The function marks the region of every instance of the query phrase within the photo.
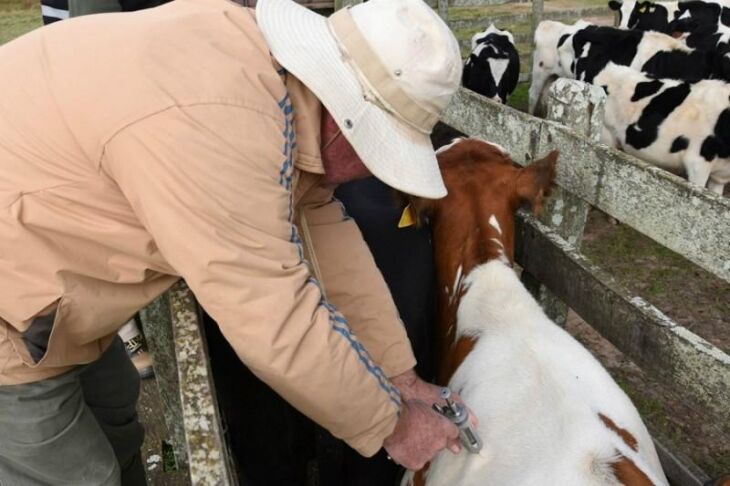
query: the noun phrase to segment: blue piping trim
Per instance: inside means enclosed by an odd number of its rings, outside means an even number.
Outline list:
[[[333,331],[344,337],[347,341],[369,373],[376,379],[381,389],[387,393],[390,400],[400,407],[401,399],[399,391],[390,382],[380,367],[376,365],[367,351],[352,332],[345,318],[330,304],[324,298],[320,284],[314,277],[310,277],[306,283],[316,285],[322,295],[319,305],[325,308],[328,312]],[[279,173],[279,184],[289,192],[289,210],[288,219],[291,225],[290,242],[296,245],[300,262],[304,262],[303,246],[296,227],[293,223],[293,194],[292,190],[293,168],[293,152],[296,145],[296,135],[293,118],[293,107],[288,93],[278,103],[285,117],[285,125],[282,134],[285,140],[282,152],[285,158]],[[350,219],[341,203],[333,198],[340,206],[344,219]]]

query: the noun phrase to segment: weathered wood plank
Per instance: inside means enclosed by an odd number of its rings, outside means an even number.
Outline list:
[[[516,162],[524,164],[554,148],[562,150],[558,168],[557,183],[593,205],[728,282],[730,281],[730,200],[691,184],[677,176],[622,152],[585,138],[553,122],[542,120],[489,100],[462,87],[441,119],[447,124],[465,133],[499,143],[509,151]]]
[[[606,94],[599,88],[572,80],[559,79],[548,88],[546,99],[547,119],[557,122],[593,140],[598,140],[602,129]],[[548,226],[577,249],[580,247],[590,206],[586,201],[557,185],[538,219]],[[524,283],[531,286],[531,290],[537,297],[548,316],[560,326],[565,326],[569,308],[542,285],[535,287],[533,278],[525,276]]]
[[[446,22],[448,22],[448,10],[449,6],[448,4],[448,0],[437,0],[437,4],[438,12],[439,16]]]
[[[679,392],[691,394],[704,403],[722,420],[730,422],[730,356],[673,321],[652,305],[618,285],[612,277],[591,262],[552,230],[522,211],[518,216],[515,254],[517,262],[573,309],[585,320],[644,370]]]
[[[543,0],[532,0],[531,33],[530,39],[534,39],[534,34],[539,24],[543,19],[544,15],[544,7]]]
[[[152,356],[155,373],[155,380],[159,391],[166,423],[173,448],[178,469],[186,469],[188,464],[182,416],[182,406],[180,401],[178,371],[173,336],[168,294],[164,293],[139,313],[148,347]]]
[[[195,486],[232,486],[237,484],[235,470],[232,465],[226,442],[223,434],[212,375],[210,368],[196,301],[185,283],[181,281],[172,287],[169,293],[170,308],[176,355],[179,373],[180,392],[191,482]]]
[[[532,13],[524,13],[520,14],[495,16],[487,16],[467,19],[455,20],[451,20],[449,23],[450,28],[454,31],[479,28],[484,29],[493,21],[501,25],[505,25],[532,20]],[[613,11],[606,7],[586,7],[573,9],[547,12],[543,14],[542,19],[557,20],[563,20],[576,18],[600,16],[613,14]]]

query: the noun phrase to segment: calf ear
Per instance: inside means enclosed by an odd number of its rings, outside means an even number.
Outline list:
[[[421,227],[427,219],[428,217],[432,215],[438,203],[439,200],[422,198],[423,197],[410,196],[410,207],[417,227]]]
[[[559,154],[559,150],[554,150],[545,157],[539,160],[534,162],[529,166],[521,170],[516,182],[516,191],[520,201],[529,205],[535,214],[541,210],[544,198],[548,196],[556,173],[556,165]]]
[[[398,208],[404,213],[401,217],[401,222],[404,221],[405,214],[407,207],[410,212],[410,216],[417,227],[421,227],[428,217],[432,214],[437,202],[437,200],[430,199],[409,195],[399,191],[395,190],[393,192]]]
[[[609,8],[612,10],[616,11],[620,11],[622,4],[622,3],[616,0],[610,0],[608,3]]]

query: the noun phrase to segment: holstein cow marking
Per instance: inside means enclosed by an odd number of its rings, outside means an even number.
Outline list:
[[[533,113],[544,88],[552,78],[563,77],[572,77],[570,69],[566,70],[561,65],[558,51],[576,31],[592,24],[581,20],[572,25],[568,25],[555,21],[546,20],[539,23],[534,36],[535,48],[533,52],[532,79],[529,91],[529,112]]]
[[[589,83],[611,62],[624,65],[658,78],[666,78],[694,82],[723,74],[724,68],[716,62],[714,53],[690,48],[684,41],[658,32],[647,32],[617,29],[611,27],[590,25],[582,21],[570,26],[554,21],[542,21],[536,29],[532,79],[530,90],[530,111],[533,112],[546,81],[554,76],[578,79]]]
[[[730,7],[730,1],[719,2],[691,1],[670,4],[631,0],[621,3],[613,0],[608,4],[614,10],[618,9],[621,17],[620,27],[641,30],[653,30],[669,34],[675,37],[683,36],[689,47],[708,52],[715,65],[713,72],[715,78],[730,80]]]
[[[632,29],[646,31],[651,30],[668,33],[668,29],[669,23],[675,19],[675,14],[679,7],[679,2],[657,2],[629,0],[620,1],[612,0],[608,2],[609,8],[619,13],[619,23],[618,27],[621,29]]]
[[[496,101],[506,103],[518,83],[520,67],[519,55],[514,44],[513,35],[507,31],[498,30],[492,23],[485,31],[474,35],[471,42],[472,46],[472,51],[465,64],[462,77],[462,82],[465,87]]]
[[[594,79],[594,84],[604,87],[608,95],[604,122],[610,137],[603,141],[607,144],[620,147],[625,151],[661,167],[685,171],[690,182],[722,194],[725,183],[730,182],[730,85],[720,80],[706,80],[691,84],[670,80],[652,80],[643,74],[626,67],[611,64]]]
[[[589,26],[576,32],[572,37],[572,46],[566,43],[560,50],[561,62],[565,63],[577,57],[573,76],[577,79],[590,83],[593,79],[609,62],[630,67],[653,76],[690,81],[696,81],[709,78],[713,71],[713,64],[708,53],[691,49],[679,40],[658,32],[627,31],[604,26]],[[574,54],[581,51],[579,58]]]
[[[457,298],[450,301],[441,295],[436,333],[439,381],[457,391],[479,418],[478,432],[485,444],[478,456],[464,451],[457,455],[442,451],[423,471],[407,473],[401,484],[425,486],[498,486],[511,485],[612,486],[667,485],[651,439],[634,406],[592,355],[566,332],[551,322],[520,282],[513,268],[514,212],[525,203],[537,210],[550,190],[555,174],[557,151],[525,168],[516,167],[508,155],[479,140],[467,139],[440,153],[438,157],[448,195],[440,200],[410,199],[419,219],[428,217],[432,227],[438,284],[463,281]]]

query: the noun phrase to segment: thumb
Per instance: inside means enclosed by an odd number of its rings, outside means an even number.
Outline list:
[[[462,447],[460,440],[458,438],[456,439],[449,439],[447,446],[447,447],[453,454],[457,454],[461,451]]]
[[[442,417],[443,422],[445,427],[444,432],[447,438],[452,440],[457,438],[459,435],[459,429],[450,421],[444,417]]]

